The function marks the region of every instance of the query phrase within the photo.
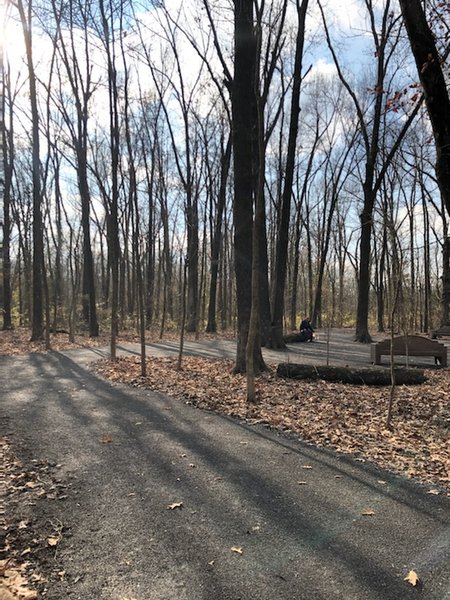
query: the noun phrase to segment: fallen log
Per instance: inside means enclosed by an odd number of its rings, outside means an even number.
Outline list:
[[[390,370],[386,369],[362,368],[357,368],[333,366],[318,366],[302,364],[288,363],[280,363],[277,368],[277,375],[284,378],[320,380],[356,385],[383,386],[391,385],[391,379]],[[395,368],[395,381],[396,385],[415,385],[423,383],[427,380],[423,371],[418,369]]]
[[[287,343],[304,343],[308,341],[309,341],[307,336],[302,332],[292,332],[294,333],[286,334],[283,338],[284,342]]]

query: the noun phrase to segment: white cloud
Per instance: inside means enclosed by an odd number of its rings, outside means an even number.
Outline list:
[[[318,77],[323,77],[328,78],[333,77],[337,74],[336,68],[333,62],[330,62],[323,58],[319,58],[312,66],[305,80],[306,81],[314,80]]]
[[[367,8],[365,4],[362,0],[322,0],[322,6],[330,29],[338,28],[342,32],[357,34],[365,34],[369,29],[369,16]],[[321,21],[319,6],[314,2],[311,6],[310,13],[314,20]],[[373,9],[375,13],[382,9],[386,0],[373,0]]]

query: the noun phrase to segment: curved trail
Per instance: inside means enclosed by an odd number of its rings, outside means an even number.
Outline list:
[[[37,523],[61,522],[64,528],[55,562],[66,577],[49,585],[48,599],[111,600],[254,600],[401,600],[417,597],[417,591],[402,580],[414,568],[425,583],[420,595],[425,600],[450,600],[450,501],[445,497],[428,495],[425,488],[341,455],[316,449],[300,441],[191,407],[160,394],[105,382],[90,372],[85,366],[103,354],[103,350],[79,350],[0,358],[1,401],[6,433],[26,461],[33,458],[57,464],[58,477],[67,485],[65,501],[40,500],[33,509]],[[226,342],[220,349],[202,345],[206,354],[232,352]],[[201,351],[190,343],[186,351]],[[175,351],[166,345],[157,352]],[[182,507],[169,509],[172,504],[182,503]],[[375,514],[362,515],[368,509]]]

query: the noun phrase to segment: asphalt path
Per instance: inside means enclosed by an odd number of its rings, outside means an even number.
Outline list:
[[[62,535],[54,560],[64,577],[51,585],[45,598],[91,600],[314,600],[400,600],[420,597],[426,600],[450,600],[450,503],[447,497],[428,494],[429,489],[340,454],[316,449],[300,440],[195,408],[160,394],[105,382],[87,369],[88,363],[108,353],[97,349],[0,358],[2,428],[24,460],[45,460],[56,466],[58,479],[66,486],[66,500],[41,499],[34,508],[37,522],[62,524]],[[234,348],[228,343],[203,345],[203,354],[226,356]],[[414,569],[424,582],[421,589],[412,588],[403,578]],[[176,351],[170,346],[147,349],[159,355]],[[187,345],[187,352],[201,353],[200,345]],[[137,350],[132,346],[122,348],[123,353]],[[367,348],[360,361],[368,361]],[[181,502],[180,508],[167,508]]]

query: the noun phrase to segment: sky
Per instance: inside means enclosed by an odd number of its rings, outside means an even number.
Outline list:
[[[368,26],[362,0],[323,0],[324,9],[331,29],[337,33],[340,44],[344,41],[353,49],[362,47],[368,30]],[[24,55],[23,36],[19,25],[15,19],[8,18],[1,36],[5,50],[6,55],[16,71],[21,69]],[[180,4],[179,0],[165,0],[165,5],[173,15],[177,15],[182,5],[183,19],[183,24],[188,24],[190,11],[189,6],[196,3],[191,0],[185,0]],[[320,48],[316,46],[316,56],[315,70],[331,71],[331,57],[323,44]],[[36,34],[34,40],[35,61],[47,58],[50,51],[50,43]],[[310,1],[309,15],[307,25],[309,31],[316,31],[320,21],[320,14],[315,1]],[[192,65],[198,62],[194,51],[186,42],[181,51],[187,65]],[[156,31],[161,30],[154,17],[159,12],[157,8],[147,12],[147,23],[151,22],[151,27]],[[202,29],[208,29],[206,18],[201,23]],[[230,10],[221,14],[228,14],[232,17]],[[1,7],[5,0],[0,0],[0,12]],[[143,12],[136,11],[139,16],[143,15]],[[380,0],[375,1],[380,5]],[[15,9],[9,9],[10,13]]]

